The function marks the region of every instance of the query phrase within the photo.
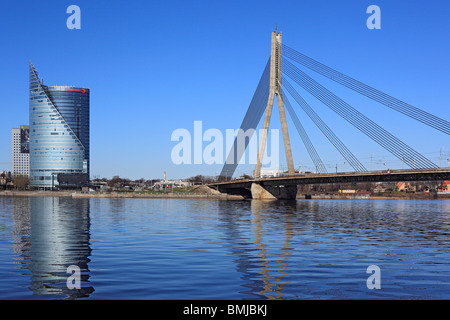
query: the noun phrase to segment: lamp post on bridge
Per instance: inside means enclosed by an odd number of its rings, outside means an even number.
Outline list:
[[[370,171],[372,171],[372,164],[373,152],[370,157]]]

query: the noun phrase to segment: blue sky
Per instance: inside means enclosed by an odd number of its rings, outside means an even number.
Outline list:
[[[91,172],[93,177],[161,178],[166,170],[168,178],[183,178],[199,174],[218,175],[221,165],[174,165],[171,160],[171,150],[177,144],[170,139],[174,129],[183,128],[193,131],[194,120],[202,120],[203,128],[232,129],[238,128],[246,111],[270,53],[270,34],[277,25],[285,44],[344,73],[422,109],[449,120],[448,102],[450,98],[450,56],[448,16],[450,1],[398,1],[366,0],[276,1],[277,8],[271,7],[272,1],[115,1],[12,1],[2,4],[0,27],[2,46],[0,53],[0,79],[2,124],[0,128],[0,170],[11,170],[11,128],[28,123],[28,62],[30,58],[47,85],[73,85],[91,88]],[[446,167],[450,146],[448,136],[436,131],[309,72],[312,76],[366,115],[437,164],[442,150],[442,165]],[[305,98],[356,156],[369,168],[371,157],[373,169],[383,169],[385,160],[389,168],[400,168],[402,163],[311,97],[305,94]],[[343,160],[300,109],[295,109],[329,171],[343,170]],[[290,132],[295,166],[312,170],[312,164],[291,121]],[[66,8],[73,3],[81,8],[81,30],[68,30]],[[366,8],[373,3],[381,8],[381,30],[368,30]],[[275,108],[270,128],[280,128]],[[251,166],[239,166],[237,173],[251,173]],[[279,161],[286,166],[282,154]]]

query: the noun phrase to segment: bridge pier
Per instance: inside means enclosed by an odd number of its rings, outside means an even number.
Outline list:
[[[277,200],[277,198],[268,191],[265,189],[260,185],[256,183],[252,183],[251,187],[251,191],[252,199],[257,200]]]
[[[252,183],[251,188],[252,199],[259,200],[295,200],[297,195],[297,185],[293,185],[283,186],[284,185],[276,186],[263,186],[256,183]]]

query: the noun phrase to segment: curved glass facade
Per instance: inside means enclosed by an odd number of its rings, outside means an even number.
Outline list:
[[[29,111],[30,117],[30,187],[35,188],[43,188],[48,189],[58,186],[58,174],[65,174],[84,175],[86,182],[89,181],[89,89],[70,86],[58,86],[46,87],[38,76],[37,72],[30,61],[29,75],[30,83]]]

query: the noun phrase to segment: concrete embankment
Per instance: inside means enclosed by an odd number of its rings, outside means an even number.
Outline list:
[[[241,200],[244,198],[241,196],[237,196],[225,194],[212,194],[178,193],[120,193],[72,193],[72,198],[144,198],[167,199],[200,199],[223,200]]]
[[[28,196],[47,197],[71,197],[73,192],[61,191],[0,191],[0,196]]]
[[[84,198],[156,198],[160,199],[164,198],[181,199],[200,199],[223,200],[240,200],[244,199],[240,196],[212,192],[210,193],[149,193],[127,192],[93,192],[87,193],[68,191],[0,191],[0,196],[11,196],[44,197],[61,197]]]
[[[166,193],[132,192],[92,192],[86,193],[71,191],[15,191],[11,190],[4,191],[0,191],[0,196],[50,197],[94,198],[134,198],[175,199],[199,199],[222,200],[243,200],[243,196],[225,194],[204,186],[202,186],[190,192],[182,193],[170,192]],[[309,194],[297,193],[297,199],[387,199],[398,200],[441,199],[450,199],[450,194],[443,194],[431,193],[395,193],[373,194],[353,194],[321,193]]]
[[[377,200],[375,199],[384,200],[388,199],[397,200],[419,200],[446,199],[450,199],[450,194],[437,194],[436,192],[424,193],[410,193],[399,192],[395,193],[381,193],[351,194],[329,193],[302,194],[301,193],[297,194],[297,199],[368,199]]]

